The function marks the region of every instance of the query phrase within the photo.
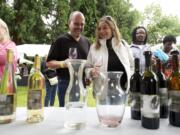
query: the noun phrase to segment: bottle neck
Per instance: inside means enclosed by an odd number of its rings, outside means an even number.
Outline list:
[[[39,56],[37,55],[35,56],[34,65],[34,70],[36,71],[40,71],[40,65],[41,61]]]
[[[152,55],[151,51],[146,51],[144,52],[145,58],[145,70],[147,71],[151,71],[152,70],[151,65],[151,55]]]
[[[13,62],[13,52],[10,48],[8,51],[7,49],[7,54],[6,58],[7,60],[5,66],[5,68],[4,73],[6,69],[10,74],[13,73],[14,73]]]
[[[140,71],[139,58],[135,58],[135,67],[134,72],[136,72],[136,73]]]
[[[7,52],[7,63],[10,63],[10,65],[13,61],[13,51],[9,49]]]
[[[172,58],[172,65],[173,71],[177,72],[178,70],[179,72],[179,66],[178,55],[173,55]]]
[[[162,66],[160,59],[157,59],[156,62],[156,70],[157,72],[161,72]]]

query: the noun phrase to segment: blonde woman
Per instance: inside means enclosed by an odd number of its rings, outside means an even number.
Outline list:
[[[93,65],[94,68],[92,68],[85,71],[87,71],[87,75],[91,75],[92,77],[96,76],[99,72],[100,71],[122,71],[123,73],[120,83],[123,90],[129,89],[129,81],[131,74],[131,70],[133,73],[134,64],[133,60],[134,62],[133,56],[128,45],[127,44],[123,44],[119,30],[114,19],[110,16],[104,16],[98,21],[96,29],[96,41],[91,47],[87,58],[89,63]]]
[[[17,69],[16,68],[18,55],[17,57],[17,50],[16,45],[15,43],[11,41],[9,33],[9,30],[7,25],[0,17],[0,79],[1,81],[2,74],[3,74],[6,61],[7,50],[10,49],[12,49],[14,54],[14,62],[13,60],[14,65],[14,69]],[[17,70],[13,70],[15,71]]]

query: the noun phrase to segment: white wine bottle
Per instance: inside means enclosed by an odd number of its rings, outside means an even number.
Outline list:
[[[16,89],[17,89],[15,77],[13,63],[13,51],[9,49],[7,52],[7,59],[4,72],[2,77],[0,91],[0,124],[4,124],[12,122],[15,118],[16,114]]]
[[[45,81],[44,77],[41,72],[40,69],[40,65],[41,61],[39,56],[37,55],[35,56],[34,65],[34,72],[31,74],[30,75],[28,79],[28,88],[27,105],[27,122],[30,123],[35,123],[43,121],[44,117],[44,103]]]

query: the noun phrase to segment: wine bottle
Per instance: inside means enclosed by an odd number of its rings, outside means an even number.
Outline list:
[[[5,69],[2,77],[0,91],[0,124],[10,123],[11,122],[15,119],[16,111],[16,91],[17,87],[16,84],[14,68],[13,63],[13,51],[9,49],[8,51],[7,49],[7,60],[5,65]]]
[[[165,76],[162,71],[162,65],[160,59],[157,59],[156,62],[156,73],[158,80],[159,93],[160,99],[160,118],[167,118],[168,116],[168,96],[167,85],[167,81]]]
[[[145,58],[145,70],[142,77],[141,90],[141,102],[142,100],[141,107],[141,123],[144,128],[151,129],[158,129],[159,127],[159,118],[160,104],[158,92],[158,80],[156,74],[152,71],[151,64],[151,55],[152,55],[151,51],[146,51],[144,52]]]
[[[41,61],[39,56],[37,55],[35,56],[34,65],[34,70],[32,74],[31,73],[28,79],[28,89],[27,106],[27,122],[30,123],[34,123],[43,121],[44,117],[44,99],[45,93],[44,95],[45,89],[45,81],[44,77],[41,72],[40,69],[40,61]]]
[[[169,95],[171,101],[169,113],[169,120],[170,124],[175,126],[180,127],[180,79],[179,64],[178,55],[173,55],[172,58],[172,64],[173,70],[168,81],[168,85]]]
[[[131,76],[130,81],[130,91],[131,95],[130,93],[131,97],[131,118],[136,120],[140,120],[141,118],[141,113],[140,109],[141,111],[140,100],[140,86],[142,78],[142,75],[140,73],[139,67],[140,69],[139,61],[140,63],[139,58],[135,58],[135,70],[133,75]]]

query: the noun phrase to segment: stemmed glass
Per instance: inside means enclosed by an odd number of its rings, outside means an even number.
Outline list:
[[[69,48],[69,58],[72,59],[76,59],[77,57],[77,48]]]
[[[93,78],[99,77],[98,76],[98,75],[100,71],[100,69],[103,63],[103,59],[102,56],[97,56],[97,59],[94,64],[93,74]]]

